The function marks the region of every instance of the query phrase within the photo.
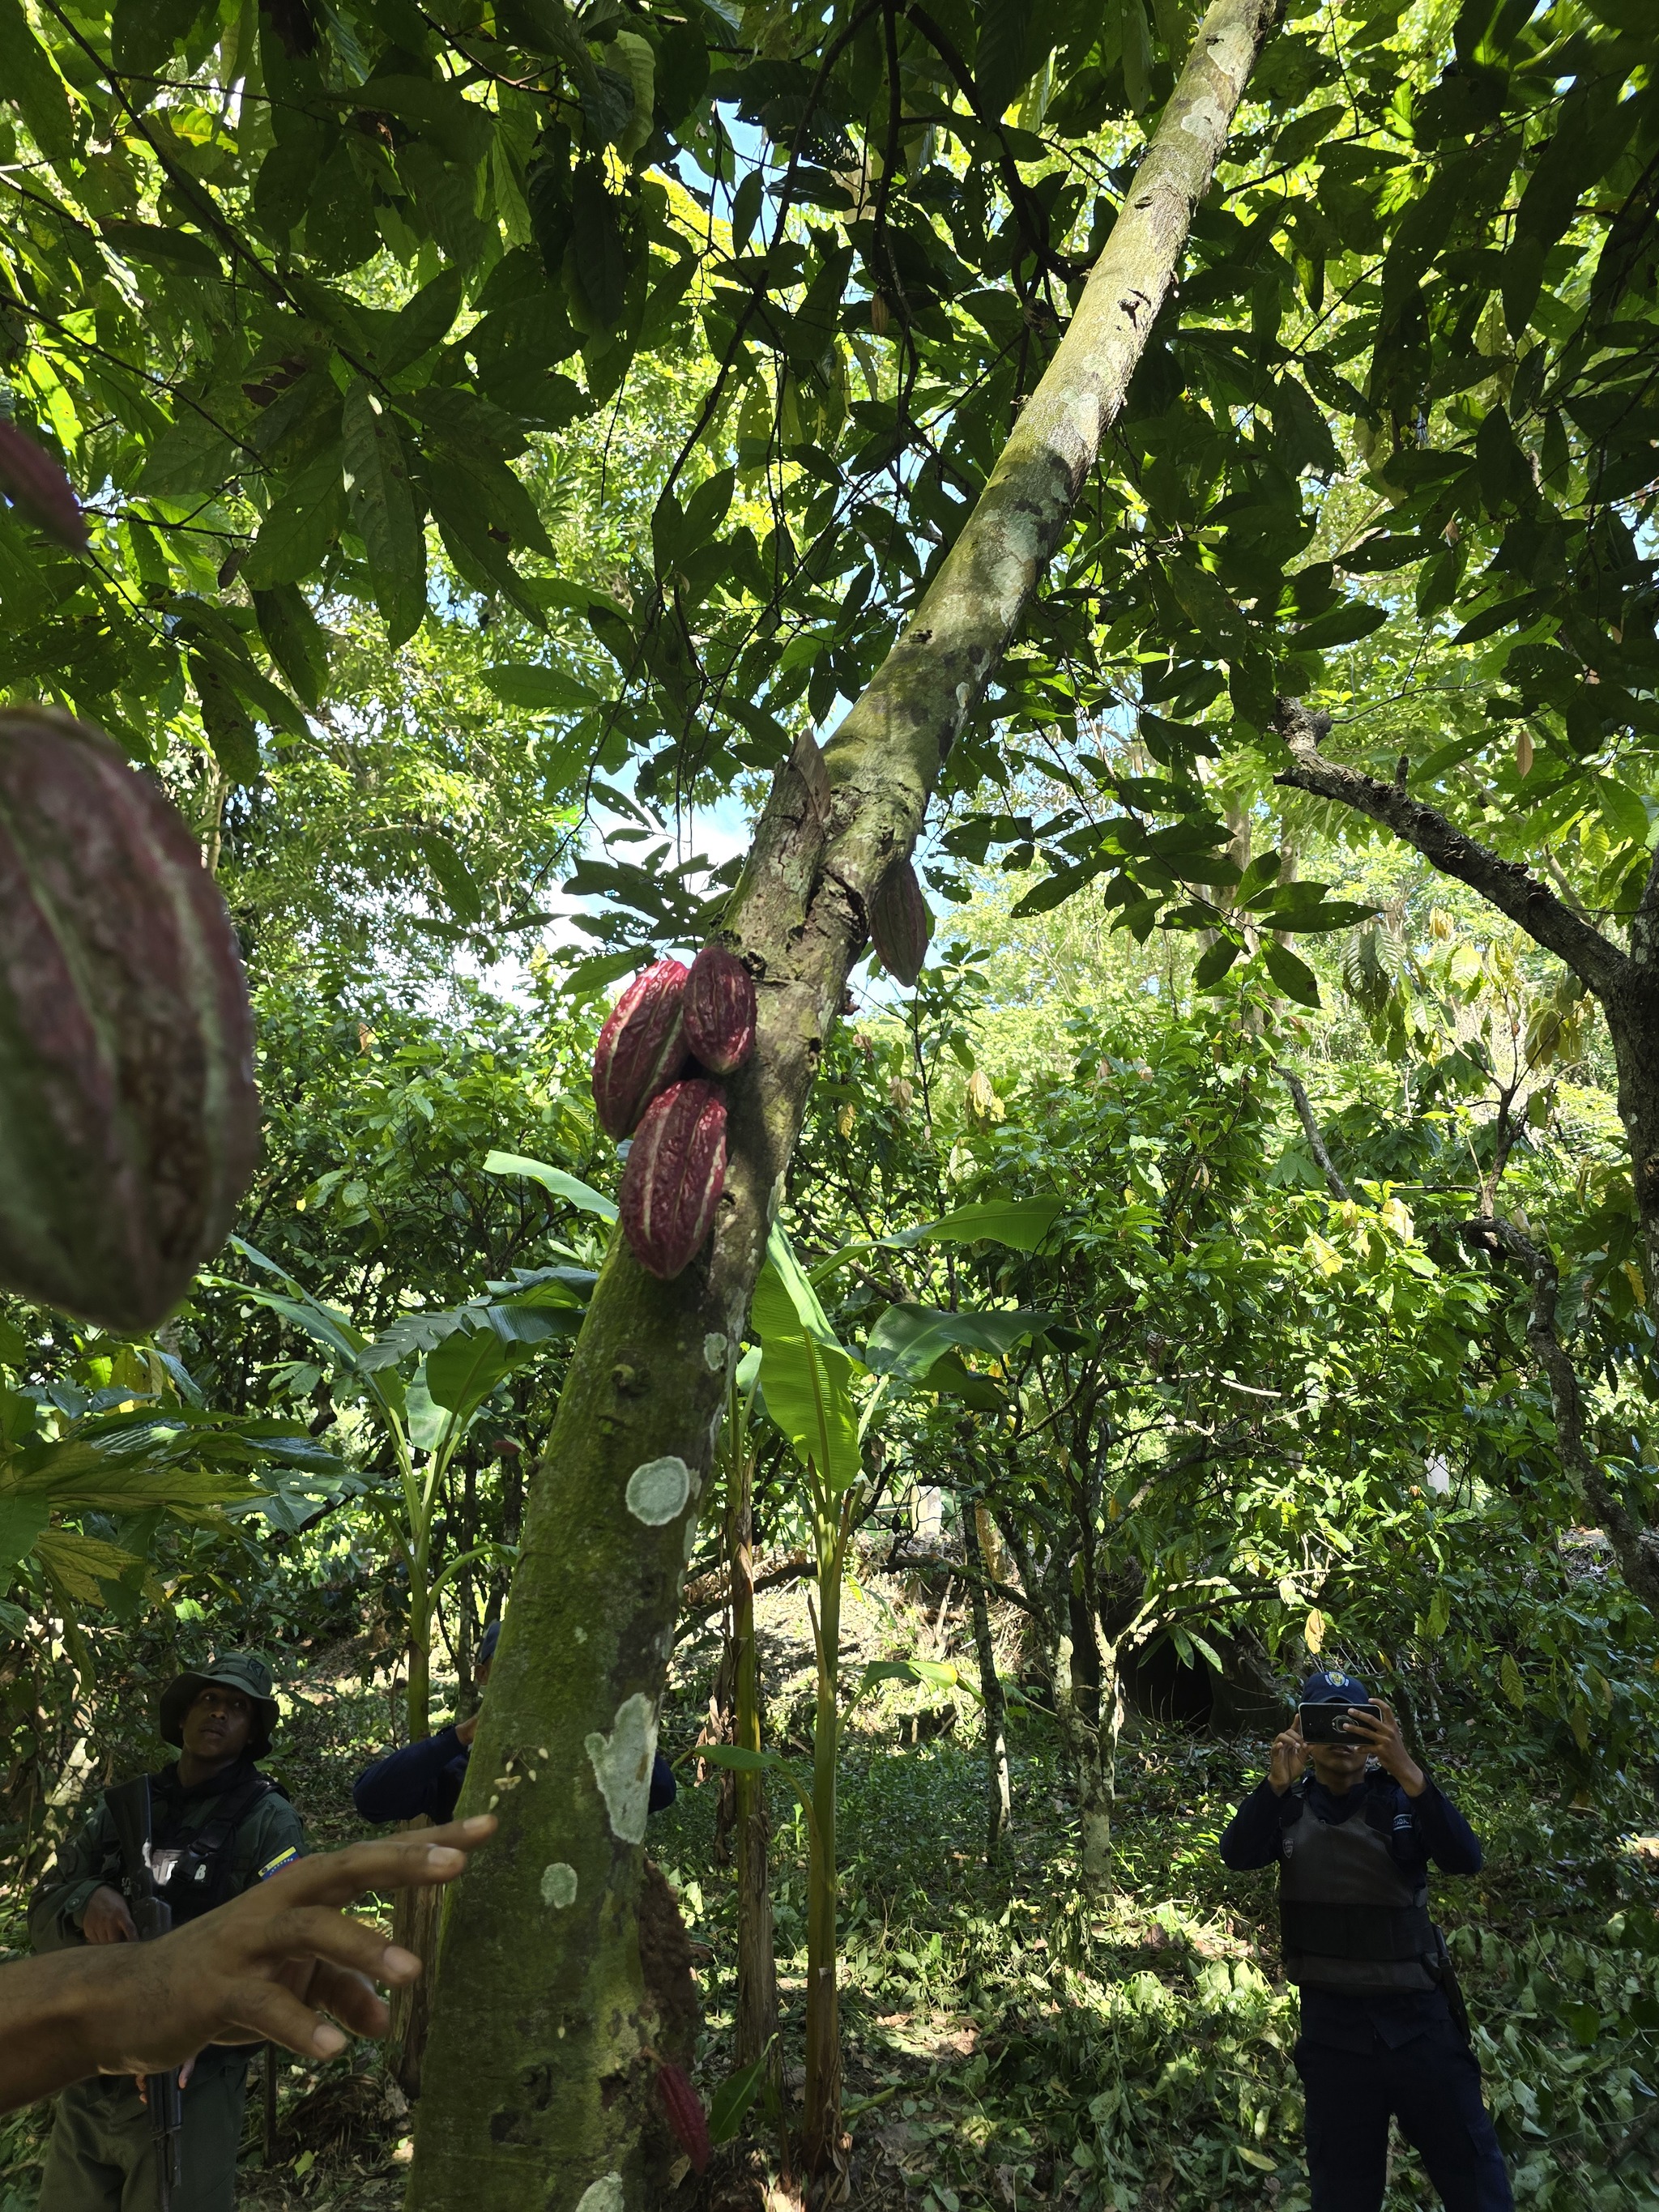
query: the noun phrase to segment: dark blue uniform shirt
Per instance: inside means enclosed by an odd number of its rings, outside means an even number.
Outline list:
[[[1403,1876],[1413,1885],[1425,1880],[1430,1863],[1449,1874],[1474,1874],[1482,1867],[1481,1847],[1468,1825],[1432,1780],[1414,1800],[1385,1773],[1369,1778],[1338,1797],[1316,1779],[1277,1796],[1265,1778],[1239,1808],[1219,1841],[1220,1856],[1226,1866],[1240,1871],[1262,1868],[1280,1859],[1282,1832],[1302,1817],[1316,1817],[1333,1824],[1363,1816],[1388,1838],[1391,1855]],[[1355,2051],[1370,2051],[1377,2039],[1395,2049],[1438,2027],[1452,2025],[1444,1991],[1351,1993],[1304,1988],[1301,1993],[1303,2034],[1310,2041]]]
[[[353,1800],[360,1816],[371,1822],[380,1823],[408,1820],[424,1815],[441,1826],[453,1816],[469,1763],[470,1747],[461,1743],[453,1725],[386,1756],[366,1768],[353,1784]],[[654,1814],[675,1802],[677,1779],[660,1752],[655,1757],[650,1788],[649,1811]]]

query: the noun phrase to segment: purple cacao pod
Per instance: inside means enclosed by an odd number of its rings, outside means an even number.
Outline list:
[[[680,1076],[690,1058],[684,1033],[683,996],[689,970],[682,963],[670,958],[655,963],[638,975],[623,993],[604,1026],[595,1052],[592,1087],[599,1122],[610,1136],[622,1138],[635,1129],[650,1101]]]
[[[658,2090],[672,2132],[689,2157],[693,2171],[701,2176],[707,2169],[712,2151],[707,2118],[702,2102],[684,2069],[673,2063],[659,2062],[657,2081]]]
[[[694,1078],[674,1085],[652,1102],[641,1122],[624,1169],[619,1195],[621,1221],[631,1251],[647,1270],[664,1281],[678,1276],[702,1247],[710,1232],[725,1182],[726,1107],[719,1085]]]
[[[187,1289],[195,1268],[221,1246],[258,1154],[259,1116],[246,983],[228,914],[188,830],[163,795],[101,734],[57,710],[33,707],[0,712],[0,1280],[13,1291],[112,1328],[131,1332],[155,1327]]]
[[[932,932],[932,915],[909,860],[896,860],[883,878],[869,908],[870,927],[876,948],[884,967],[906,988],[913,987],[919,978]]]
[[[742,962],[721,945],[705,946],[694,961],[685,988],[684,1008],[686,1040],[699,1063],[712,1074],[727,1076],[744,1063],[754,1048],[757,1021],[757,996],[752,978]]]
[[[79,501],[63,472],[39,444],[10,425],[0,422],[0,492],[19,507],[45,533],[70,550],[82,555],[89,551],[90,541]]]

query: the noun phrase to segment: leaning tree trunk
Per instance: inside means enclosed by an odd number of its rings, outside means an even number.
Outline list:
[[[964,1550],[969,1572],[972,1622],[981,1690],[987,1765],[987,1863],[994,1866],[1005,1851],[1005,1842],[1011,1823],[1011,1791],[1006,1729],[1006,1700],[997,1670],[986,1589],[986,1570],[978,1517],[983,1510],[971,1497],[963,1498],[962,1516]]]
[[[439,1968],[409,2198],[410,2212],[624,2212],[643,2203],[642,2122],[653,2093],[635,1913],[651,1765],[683,1572],[750,1294],[819,1060],[882,878],[910,853],[941,765],[988,682],[1068,524],[1164,301],[1245,83],[1274,19],[1276,0],[1215,0],[1067,331],[969,518],[886,661],[821,757],[807,740],[777,775],[721,934],[755,974],[760,1004],[757,1051],[729,1086],[728,1171],[711,1249],[674,1282],[658,1283],[615,1237],[571,1360],[548,1449],[527,1504],[520,1561],[460,1809],[499,1807],[502,1833],[453,1893]]]
[[[1659,1300],[1659,854],[1656,855],[1628,932],[1628,951],[1622,951],[1518,862],[1507,861],[1458,830],[1446,817],[1410,794],[1405,779],[1388,784],[1330,758],[1320,750],[1330,728],[1328,716],[1310,713],[1296,701],[1279,700],[1276,724],[1291,754],[1292,765],[1275,777],[1279,784],[1346,805],[1384,826],[1417,849],[1437,870],[1466,884],[1569,967],[1603,1009],[1618,1073],[1618,1106],[1629,1147],[1649,1300]]]
[[[738,1958],[733,2054],[738,2067],[751,2064],[770,2051],[769,2070],[781,2087],[781,2064],[775,2045],[778,2026],[778,1997],[769,1862],[769,1830],[764,1771],[734,1771],[734,1840],[738,1879]],[[756,1632],[753,1556],[753,1452],[745,1436],[736,1442],[731,1455],[732,1492],[729,1503],[730,1610],[735,1659],[733,1741],[738,1747],[757,1753],[763,1749],[760,1671]]]

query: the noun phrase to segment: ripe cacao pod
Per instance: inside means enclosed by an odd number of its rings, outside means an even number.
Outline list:
[[[58,466],[39,444],[10,425],[0,422],[0,493],[19,507],[46,534],[70,551],[84,555],[91,550],[88,527],[75,493]]]
[[[683,997],[689,970],[680,961],[668,959],[655,963],[638,975],[622,995],[602,1030],[595,1052],[592,1087],[599,1126],[613,1137],[622,1138],[635,1129],[650,1101],[683,1073],[690,1058],[684,1031]]]
[[[724,1185],[726,1158],[725,1099],[718,1084],[694,1078],[674,1085],[652,1102],[641,1122],[624,1169],[619,1195],[621,1221],[630,1248],[642,1266],[662,1280],[672,1279],[686,1267],[708,1238]]]
[[[932,932],[932,916],[911,862],[908,859],[895,862],[883,878],[869,908],[871,932],[883,965],[906,988],[913,987],[919,978]]]
[[[755,1043],[757,1000],[752,978],[742,962],[725,947],[713,944],[702,949],[692,964],[685,989],[684,1009],[686,1040],[699,1063],[712,1074],[725,1076],[732,1073],[748,1059]]]
[[[665,2060],[658,2066],[657,2087],[672,2132],[689,2157],[694,2172],[701,2176],[707,2169],[712,2151],[707,2118],[702,2102],[682,2067]]]
[[[221,896],[185,825],[159,790],[100,733],[57,710],[35,707],[0,712],[0,1279],[9,1290],[117,1330],[153,1328],[186,1291],[196,1267],[221,1245],[258,1154],[260,1112],[252,1076],[252,1029],[239,951]]]

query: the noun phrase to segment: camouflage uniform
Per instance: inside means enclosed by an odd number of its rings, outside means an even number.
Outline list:
[[[235,1654],[170,1686],[162,1701],[162,1735],[177,1742],[184,1711],[206,1682],[219,1681],[252,1696],[261,1715],[246,1753],[228,1768],[188,1791],[179,1787],[176,1761],[153,1778],[152,1854],[162,1866],[170,1850],[183,1853],[174,1879],[157,1887],[179,1923],[236,1896],[305,1850],[301,1820],[279,1788],[258,1773],[253,1761],[265,1753],[276,1711],[267,1670],[252,1655]],[[157,2212],[159,2195],[150,2115],[131,2077],[108,2075],[76,2083],[58,2097],[37,2212]],[[183,2093],[179,2184],[171,2194],[172,2212],[232,2212],[249,2057],[248,2047],[211,2045],[200,2053]],[[120,1887],[121,1858],[113,1818],[101,1793],[88,1819],[63,1849],[30,1909],[30,1930],[34,1949],[44,1952],[82,1942],[81,1920],[96,1888]]]

